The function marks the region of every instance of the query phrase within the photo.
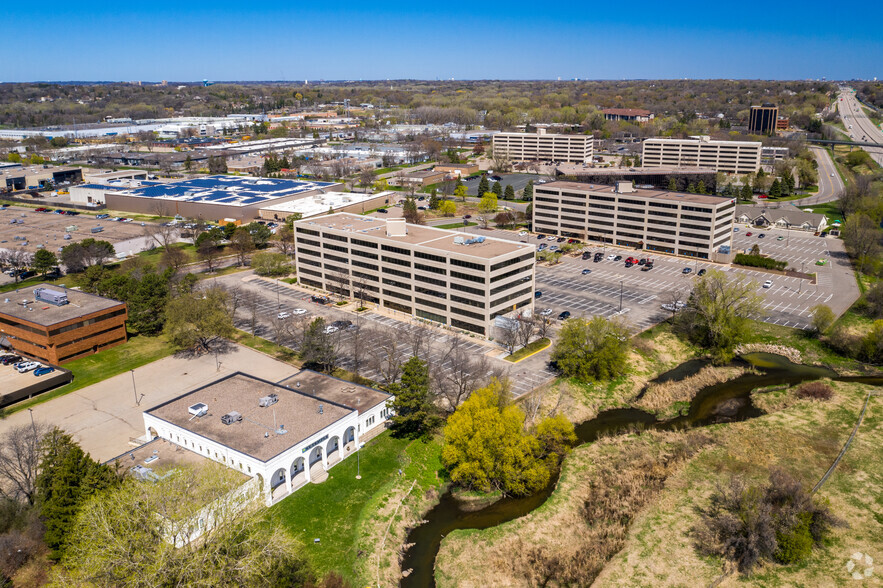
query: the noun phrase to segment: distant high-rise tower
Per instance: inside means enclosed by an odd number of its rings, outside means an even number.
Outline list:
[[[757,134],[771,135],[775,134],[776,124],[778,116],[778,107],[770,103],[766,103],[761,106],[751,106],[749,124],[749,132]]]

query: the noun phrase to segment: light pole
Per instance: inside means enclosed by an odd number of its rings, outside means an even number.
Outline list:
[[[799,294],[802,293],[802,288],[803,278],[801,277],[799,284]],[[807,262],[802,262],[802,268],[801,272],[802,274],[805,273],[805,263]]]
[[[356,479],[359,480],[361,479],[360,470],[360,452],[358,446],[357,448],[357,474]]]
[[[277,276],[276,281],[277,289],[276,287],[277,294],[277,308],[281,310],[280,289],[279,280]]]
[[[33,414],[33,410],[30,408],[28,408],[32,424],[32,428],[34,433],[35,438],[37,437],[37,433],[34,419]]]
[[[132,377],[133,387],[133,393],[135,398],[136,406],[140,406],[140,403],[137,392],[135,379],[134,375],[134,371],[133,368],[130,372]]]
[[[623,282],[624,281],[620,280],[620,298],[619,311],[621,314],[622,310],[623,290]]]

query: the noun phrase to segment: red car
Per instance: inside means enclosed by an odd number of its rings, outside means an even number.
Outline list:
[[[749,237],[753,235],[753,233],[751,232],[747,232],[746,235],[747,236]]]
[[[35,212],[46,212],[50,209],[48,209],[44,207],[40,207],[35,209]]]

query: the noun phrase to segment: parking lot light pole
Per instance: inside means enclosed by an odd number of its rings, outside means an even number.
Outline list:
[[[140,403],[137,392],[135,380],[134,371],[132,368],[130,371],[132,377],[133,385],[133,391],[136,403],[136,406],[140,406]]]
[[[32,424],[32,428],[34,433],[35,439],[37,435],[37,432],[33,415],[33,409],[29,408],[28,409]]]
[[[799,293],[802,293],[802,287],[803,279],[801,276],[799,284]],[[802,274],[805,273],[805,263],[807,262],[802,262],[802,268],[801,272]]]
[[[619,311],[621,314],[622,310],[623,290],[623,282],[624,281],[620,280],[620,298]]]

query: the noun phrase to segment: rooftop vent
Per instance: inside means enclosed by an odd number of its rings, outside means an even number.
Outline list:
[[[615,187],[614,192],[621,194],[632,193],[636,191],[631,181],[619,181],[615,183]]]
[[[197,403],[188,407],[188,412],[195,417],[199,417],[203,416],[207,413],[208,407],[205,403]]]
[[[323,405],[321,404],[319,404],[318,409],[318,414],[323,414]]]
[[[407,235],[407,228],[405,219],[395,218],[397,219],[389,219],[386,221],[387,235],[389,237],[402,237]]]
[[[235,411],[231,411],[221,417],[221,422],[226,425],[230,425],[234,423],[238,422],[242,420],[242,415]]]
[[[38,301],[44,302],[58,306],[62,306],[68,304],[67,293],[48,288],[37,288],[34,292],[35,299]]]
[[[278,394],[272,393],[268,395],[260,398],[259,403],[259,407],[268,407],[278,402]]]

